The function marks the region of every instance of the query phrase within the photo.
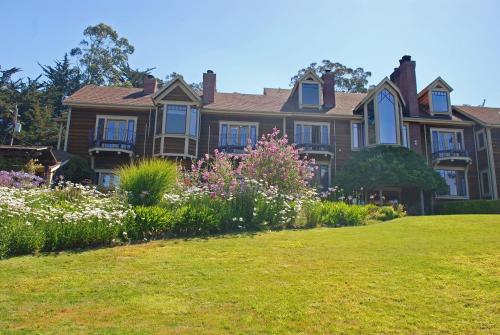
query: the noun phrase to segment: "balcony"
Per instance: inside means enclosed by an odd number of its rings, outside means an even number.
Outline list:
[[[432,161],[434,165],[444,164],[451,163],[460,165],[461,164],[470,164],[471,160],[470,156],[466,150],[460,149],[448,149],[444,150],[440,150],[432,152]]]
[[[296,144],[296,148],[301,149],[306,153],[326,154],[329,155],[333,156],[334,154],[334,146],[330,145],[331,144],[310,143],[303,143],[301,144]]]
[[[91,129],[89,132],[89,152],[99,153],[101,151],[111,151],[120,153],[123,152],[132,155],[135,148],[135,134],[133,130],[130,131],[124,128],[107,127],[109,128],[103,128]]]
[[[223,152],[229,154],[237,155],[240,154],[244,154],[245,152],[246,145],[219,145],[217,149],[219,150],[217,151]]]

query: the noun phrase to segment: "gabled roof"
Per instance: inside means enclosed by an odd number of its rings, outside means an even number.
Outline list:
[[[311,78],[315,81],[317,81],[321,86],[324,82],[317,74],[313,69],[309,69],[299,78],[298,78],[293,87],[291,91],[290,95],[294,94],[300,82],[301,82],[309,78]]]
[[[457,106],[455,105],[451,107],[456,111],[485,126],[500,126],[500,108],[472,106],[464,106],[466,105]]]
[[[161,89],[155,93],[153,97],[154,101],[158,101],[160,100],[171,92],[178,87],[193,101],[197,102],[201,102],[201,98],[200,98],[198,93],[193,90],[190,85],[185,82],[182,76],[177,75],[165,85]]]
[[[142,88],[104,87],[106,86],[86,85],[74,93],[63,101],[64,105],[74,106],[81,105],[92,105],[115,106],[144,107],[153,107],[152,95],[150,94],[145,95]]]
[[[418,98],[419,98],[429,90],[440,84],[442,86],[448,90],[450,92],[454,91],[453,90],[453,88],[448,84],[439,76],[418,93]]]
[[[403,97],[398,87],[387,77],[386,76],[383,80],[367,93],[363,99],[354,107],[354,110],[356,110],[364,104],[370,99],[372,98],[375,93],[379,91],[379,89],[386,85],[390,86],[396,93],[399,97],[403,104],[404,107],[405,103],[405,102]]]

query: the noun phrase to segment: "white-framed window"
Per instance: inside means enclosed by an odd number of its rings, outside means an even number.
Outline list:
[[[312,80],[304,80],[299,83],[299,103],[301,107],[305,107],[316,108],[320,106],[320,98],[321,90],[320,83]]]
[[[351,149],[354,150],[358,150],[364,147],[363,125],[363,123],[361,122],[351,122]]]
[[[166,104],[164,107],[164,111],[163,134],[178,136],[187,136],[195,138],[198,138],[199,126],[200,119],[198,107],[187,104],[182,104],[179,103],[175,104]]]
[[[476,133],[477,142],[477,146],[478,150],[484,150],[486,147],[486,134],[484,129],[482,129]]]
[[[240,122],[225,121],[221,121],[219,127],[220,125],[219,134],[219,145],[222,147],[230,146],[243,147],[247,146],[248,144],[255,145],[257,141],[258,135],[258,123]]]
[[[118,115],[97,115],[96,120],[94,136],[95,144],[102,147],[109,148],[113,148],[117,147],[124,148],[124,146],[135,144],[137,123],[137,117],[124,116]]]
[[[449,98],[449,94],[447,91],[439,90],[431,90],[431,108],[433,113],[440,114],[448,114],[450,111]]]
[[[328,188],[330,185],[330,164],[325,162],[316,162],[315,166],[310,167],[315,170],[313,170],[314,175],[310,182],[310,184],[320,190],[324,190]],[[317,169],[314,168],[317,167]]]
[[[120,182],[119,176],[116,175],[111,172],[107,171],[105,172],[98,172],[98,185],[99,185],[106,188],[115,188],[119,186],[119,182]]]
[[[409,125],[407,124],[403,124],[401,128],[401,136],[402,146],[407,147],[405,148],[410,148],[409,135]]]
[[[307,144],[330,145],[330,123],[312,122],[295,122],[295,129],[294,138],[297,145]]]
[[[441,153],[452,154],[456,152],[464,151],[463,133],[463,129],[439,128],[431,128],[431,141],[432,153]]]
[[[443,167],[436,170],[439,174],[445,181],[448,187],[447,192],[442,193],[437,196],[440,198],[460,198],[464,199],[468,198],[468,189],[467,174],[465,169],[454,168],[450,167]]]
[[[481,192],[482,196],[483,196],[487,197],[491,195],[491,187],[490,182],[489,171],[488,170],[484,170],[480,172],[480,178]]]

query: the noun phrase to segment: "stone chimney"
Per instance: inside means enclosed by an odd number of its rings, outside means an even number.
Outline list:
[[[406,105],[406,109],[409,116],[414,117],[418,117],[419,113],[419,110],[417,98],[416,71],[415,73],[416,62],[411,60],[411,56],[405,54],[399,61],[400,64],[398,68],[395,68],[393,73],[391,74],[390,79],[393,82],[398,86],[404,99]]]
[[[208,104],[213,103],[215,99],[216,85],[216,74],[211,70],[207,70],[207,72],[203,74],[203,104]]]
[[[331,108],[335,107],[335,80],[334,75],[330,70],[326,70],[324,75],[322,76],[323,82],[323,106],[328,109]]]
[[[143,93],[146,95],[150,94],[154,94],[157,90],[157,82],[156,78],[152,75],[146,75],[143,80]]]

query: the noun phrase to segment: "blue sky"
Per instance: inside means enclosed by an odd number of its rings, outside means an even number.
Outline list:
[[[4,23],[2,27],[0,61],[2,68],[17,66],[23,69],[22,75],[34,77],[41,72],[37,63],[49,64],[77,45],[86,26],[104,22],[110,25],[135,46],[136,52],[130,58],[130,63],[137,68],[156,67],[153,73],[160,78],[174,71],[183,74],[187,81],[201,81],[202,72],[210,68],[217,73],[217,89],[225,92],[261,93],[263,87],[288,87],[290,78],[299,69],[314,61],[329,59],[353,67],[362,67],[373,72],[370,84],[375,84],[390,74],[402,55],[409,54],[417,63],[417,83],[420,90],[438,76],[442,76],[453,88],[452,103],[478,105],[486,98],[486,106],[500,106],[500,1],[487,0],[467,1],[460,0],[450,1],[398,1],[184,1],[88,1],[6,1],[0,5]]]

